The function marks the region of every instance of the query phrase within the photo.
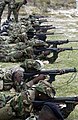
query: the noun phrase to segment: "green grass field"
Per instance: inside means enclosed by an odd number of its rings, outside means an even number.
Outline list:
[[[78,24],[78,20],[77,22],[78,18],[77,17],[73,18],[68,17],[60,13],[61,14],[54,14],[51,16],[53,21],[54,22],[50,23],[56,26],[60,26],[64,28],[62,29],[56,29],[55,32],[63,31],[65,33],[61,35],[60,34],[56,35],[56,34],[52,36],[48,36],[47,40],[48,39],[55,40],[67,40],[65,39],[74,40],[78,40],[78,30],[77,32]],[[72,72],[71,74],[59,75],[56,76],[56,79],[54,83],[53,81],[53,86],[55,87],[56,91],[56,96],[74,96],[78,95],[78,74],[74,73],[72,76]],[[49,64],[45,66],[47,70],[48,69],[59,69],[72,68],[76,67],[77,71],[78,69],[78,50],[74,50],[76,51],[66,51],[59,53],[59,57],[58,58],[55,62],[54,64]],[[78,120],[78,107],[77,105],[74,111],[73,111],[67,119],[68,120]],[[0,65],[2,68],[7,67],[11,67],[16,65],[20,63],[2,63],[1,61]],[[75,47],[77,48],[78,47],[78,43],[67,43],[69,44],[64,44],[57,47],[71,47],[71,46],[75,48]],[[66,21],[61,21],[61,20],[65,20]],[[72,18],[72,22],[71,20]],[[76,30],[73,30],[74,29]]]
[[[55,31],[55,32],[64,31],[64,34],[62,35],[58,35],[50,36],[46,39],[57,40],[67,40],[65,39],[74,40],[78,40],[78,37],[77,26],[78,28],[77,19],[78,21],[77,17],[73,18],[70,18],[62,14],[57,14],[57,16],[53,15],[52,16],[52,17],[54,20],[52,24],[56,26],[60,26],[64,28],[61,31],[60,29]],[[77,96],[78,94],[78,74],[76,73],[72,74],[71,72],[71,74],[67,74],[61,75],[56,76],[56,80],[57,81],[53,82],[53,85],[56,89],[56,96]],[[48,68],[52,69],[71,68],[75,67],[78,71],[78,50],[74,51],[64,51],[60,53],[59,52],[59,56],[58,58],[55,62],[54,64],[51,64],[47,66]],[[78,107],[77,105],[74,111],[73,111],[67,119],[68,120],[77,120],[78,118]],[[69,43],[58,46],[59,47],[70,47],[72,46],[74,48],[78,48],[78,43],[72,42],[74,43]]]

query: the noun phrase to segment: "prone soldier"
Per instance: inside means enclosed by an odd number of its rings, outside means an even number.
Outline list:
[[[35,98],[35,90],[36,90],[34,86],[33,85],[33,84],[37,84],[40,80],[44,80],[45,78],[45,76],[43,75],[38,76],[31,80],[30,82],[26,83],[26,88],[21,86],[23,86],[22,82],[23,84],[24,80],[23,82],[23,76],[22,76],[24,68],[23,70],[23,68],[21,68],[19,69],[20,68],[16,69],[16,71],[11,69],[9,72],[13,73],[11,77],[11,75],[10,73],[9,76],[7,72],[7,76],[6,74],[5,79],[6,77],[10,79],[11,78],[12,78],[13,82],[13,88],[15,89],[15,93],[11,88],[10,92],[11,90],[11,93],[13,93],[9,100],[8,101],[9,96],[8,98],[7,96],[3,94],[1,98],[1,101],[3,102],[0,102],[5,104],[1,104],[4,106],[1,106],[0,111],[0,116],[1,120],[6,120],[4,119],[8,120],[12,118],[12,119],[15,118],[20,118],[24,119],[28,117],[27,116],[31,113],[29,112],[32,112],[32,102]],[[40,66],[40,65],[39,61],[36,61],[36,63],[33,63],[33,67],[30,62],[28,61],[30,64],[27,66],[25,62],[22,66],[21,64],[22,67],[23,67],[24,64],[25,69],[25,72],[28,68],[28,70],[32,70],[32,67],[35,71],[37,67],[37,71],[38,69]],[[47,90],[45,88],[50,87],[45,84],[43,88],[46,90],[43,91]],[[7,118],[5,118],[4,114],[8,115],[7,116]],[[48,94],[49,89],[47,92]],[[52,95],[52,90],[51,93]],[[24,84],[25,86],[25,83]],[[7,111],[9,112],[6,112]]]
[[[27,59],[28,60],[24,60],[26,61],[20,65],[19,66],[8,69],[1,69],[0,72],[0,82],[3,83],[0,90],[2,89],[3,90],[10,90],[13,84],[14,87],[16,87],[16,85],[20,85],[18,86],[21,87],[22,90],[21,83],[22,81],[22,85],[28,81],[32,80],[33,82],[31,83],[30,81],[29,83],[31,87],[33,83],[35,84],[36,83],[40,80],[43,79],[45,79],[45,75],[42,75],[44,76],[39,78],[39,76],[35,76],[34,78],[34,76],[30,78],[32,79],[28,80],[28,78],[24,79],[24,77],[23,72],[28,71],[34,71],[32,70],[36,71],[39,70],[43,67],[43,63],[41,61],[37,60]],[[36,79],[38,78],[39,80]]]

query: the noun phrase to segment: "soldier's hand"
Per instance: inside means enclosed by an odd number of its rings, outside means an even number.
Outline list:
[[[41,80],[43,80],[47,77],[45,75],[41,74],[37,76],[33,79],[33,83],[35,84],[39,82]]]

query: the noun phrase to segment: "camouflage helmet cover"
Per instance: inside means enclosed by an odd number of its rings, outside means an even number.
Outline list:
[[[33,69],[40,70],[42,66],[41,62],[38,60],[28,59],[27,58],[21,66],[22,67],[26,69],[26,70],[31,69]]]
[[[54,89],[49,82],[45,81],[41,81],[43,80],[39,81],[39,83],[35,85],[37,86],[35,87],[37,91],[38,91],[45,94],[46,95],[51,96],[49,97],[54,97],[55,95],[55,90]]]

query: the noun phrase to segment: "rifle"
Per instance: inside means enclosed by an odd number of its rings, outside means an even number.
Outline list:
[[[48,45],[52,45],[53,43],[53,47],[56,47],[57,49],[57,45],[65,44],[71,42],[78,42],[78,40],[70,40],[66,39],[68,40],[55,40],[53,41],[49,40],[45,41]]]
[[[42,47],[38,46],[40,47],[36,46],[33,46],[33,50],[35,55],[36,55],[36,59],[38,55],[38,58],[40,54],[43,54],[44,56],[44,58],[40,57],[39,59],[44,59],[49,61],[50,64],[51,62],[51,64],[55,62],[55,61],[58,57],[58,54],[61,52],[68,50],[68,51],[73,50],[78,50],[78,48],[71,48],[73,47],[67,48],[55,48],[57,47],[53,48],[48,48],[44,46],[45,47],[41,46]],[[52,56],[48,57],[46,56],[48,55],[52,52],[53,53]],[[46,51],[47,52],[49,53],[45,55],[44,55]],[[43,52],[44,50],[44,54]]]
[[[36,19],[34,20],[32,19],[30,20],[32,25],[35,21],[39,22],[39,24],[46,22],[48,22],[47,19]]]
[[[38,23],[40,24],[46,22],[50,22],[46,20],[48,19],[37,19],[36,21],[40,22]]]
[[[74,97],[57,97],[51,98],[47,96],[49,98],[44,100],[41,99],[33,101],[32,101],[34,109],[39,110],[37,111],[41,110],[42,106],[43,108],[44,103],[49,102],[56,103],[57,105],[64,104],[62,105],[66,104],[66,107],[68,107],[69,112],[65,115],[64,113],[64,119],[65,118],[67,118],[69,114],[73,111],[75,106],[78,104],[78,96]],[[61,109],[62,115],[64,112],[62,108]],[[73,103],[73,108],[71,107],[70,107]],[[68,105],[69,103],[69,107]],[[65,108],[64,107],[64,109],[65,109]],[[67,110],[68,109],[66,109],[66,110]],[[69,110],[69,109],[70,109],[71,110]]]
[[[35,105],[33,106],[38,105],[40,105],[38,104],[42,105],[46,102],[58,103],[65,104],[63,103],[68,103],[72,102],[70,103],[74,102],[72,103],[77,102],[78,104],[78,96],[76,97],[58,97],[50,98],[49,96],[49,99],[44,101],[45,100],[41,101],[35,101],[31,102]]]
[[[50,98],[46,100],[37,100],[39,101],[36,100],[32,102],[33,104],[33,106],[34,110],[35,110],[39,112],[42,108],[44,104],[44,103],[49,102],[56,103],[54,104],[58,105],[61,112],[65,120],[75,108],[75,107],[78,103],[78,96],[74,97],[60,97]],[[61,107],[62,106],[59,106],[62,104],[62,105],[66,105]]]
[[[46,28],[53,27],[53,25],[42,25],[38,27]]]
[[[49,16],[38,15],[32,14],[34,15],[29,15],[29,18],[35,18],[36,19],[48,17]]]
[[[58,34],[62,34],[64,33],[59,33],[49,32],[43,33],[45,32],[41,33],[35,33],[34,31],[34,35],[38,36],[42,36],[45,35],[43,36],[50,35]],[[45,28],[44,27],[44,29],[45,29]]]
[[[56,27],[50,26],[33,26],[34,29],[38,31],[39,30],[44,31],[42,32],[47,32],[47,30],[54,29],[58,29]]]
[[[47,48],[43,47],[45,48],[40,47],[40,50],[39,48],[34,50],[34,52],[35,52],[48,51],[55,52],[59,53],[60,52],[68,50],[68,51],[71,50],[78,50],[78,48],[71,48],[73,47],[67,48]]]
[[[45,33],[46,32],[45,30],[42,31],[43,33],[29,32],[29,31],[27,32],[27,36],[29,39],[34,37],[34,38],[37,38],[37,39],[45,41],[47,37],[46,35],[64,34],[63,33],[54,33],[53,31],[51,34],[50,32]],[[44,28],[45,29],[45,28]],[[44,32],[43,31],[44,31]],[[35,37],[34,36],[35,36]]]
[[[73,72],[77,72],[76,68],[71,68],[73,69],[64,69],[58,70],[60,69],[52,70],[44,70],[40,71],[26,72],[24,74],[24,79],[29,78],[35,75],[40,74],[49,75],[50,76],[50,80],[49,78],[48,82],[51,83],[54,81],[55,81],[55,77],[56,75],[60,75]]]

